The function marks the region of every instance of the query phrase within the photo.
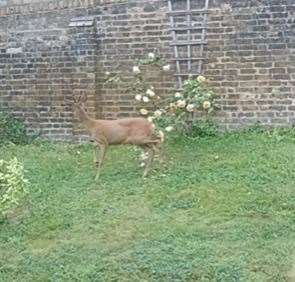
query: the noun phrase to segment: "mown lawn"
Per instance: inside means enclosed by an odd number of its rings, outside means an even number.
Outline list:
[[[202,138],[192,141],[171,141],[163,147],[164,163],[157,162],[151,175],[147,180],[142,180],[136,152],[130,148],[112,148],[109,152],[99,182],[94,183],[91,146],[41,143],[25,146],[10,146],[0,149],[0,158],[7,159],[16,156],[24,165],[27,171],[26,175],[30,182],[30,192],[25,205],[10,216],[9,220],[0,223],[0,281],[199,281],[292,281],[292,267],[295,272],[295,140],[290,137],[280,138],[269,137],[265,134],[250,133],[227,135],[223,137]]]

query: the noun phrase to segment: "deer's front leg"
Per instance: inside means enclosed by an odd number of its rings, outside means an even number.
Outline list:
[[[94,164],[96,168],[99,166],[99,148],[97,144],[95,144],[93,154],[94,152]]]
[[[97,171],[96,175],[95,180],[98,180],[100,173],[103,161],[104,160],[107,148],[107,144],[103,142],[98,142],[96,148],[96,155],[99,147],[99,152],[97,162],[96,160],[97,167]]]

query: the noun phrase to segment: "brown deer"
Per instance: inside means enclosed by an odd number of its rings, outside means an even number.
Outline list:
[[[76,116],[85,128],[90,136],[91,139],[94,143],[94,160],[97,170],[95,181],[99,178],[102,165],[107,149],[109,145],[114,145],[129,144],[141,147],[147,155],[143,176],[146,177],[151,167],[156,150],[157,151],[160,144],[163,140],[162,136],[156,134],[154,128],[156,126],[144,118],[125,118],[114,120],[108,120],[94,119],[89,116],[85,107],[85,103],[87,99],[86,95],[76,97],[73,104]]]

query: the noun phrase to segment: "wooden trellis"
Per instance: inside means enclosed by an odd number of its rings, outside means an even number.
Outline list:
[[[172,33],[172,39],[171,46],[173,46],[174,54],[174,60],[176,64],[176,75],[178,88],[182,88],[183,81],[191,75],[197,75],[201,73],[202,69],[204,45],[206,44],[207,14],[208,14],[209,0],[203,0],[199,1],[200,5],[202,1],[203,8],[192,9],[191,0],[168,0],[168,4],[169,12],[168,12],[170,23],[170,29]],[[176,5],[174,5],[182,1],[186,1],[185,5],[185,9]]]

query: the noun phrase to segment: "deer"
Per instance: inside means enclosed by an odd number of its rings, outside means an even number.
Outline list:
[[[95,181],[99,179],[102,165],[105,158],[106,152],[110,145],[134,145],[143,149],[147,157],[143,173],[143,179],[147,176],[151,168],[155,154],[159,149],[160,144],[164,141],[164,136],[155,132],[155,125],[151,122],[144,118],[138,117],[123,118],[114,120],[98,119],[91,118],[88,114],[85,104],[87,100],[87,96],[84,94],[73,98],[73,103],[75,114],[79,121],[84,127],[89,135],[90,139],[94,144],[94,163],[97,170],[95,178]]]

